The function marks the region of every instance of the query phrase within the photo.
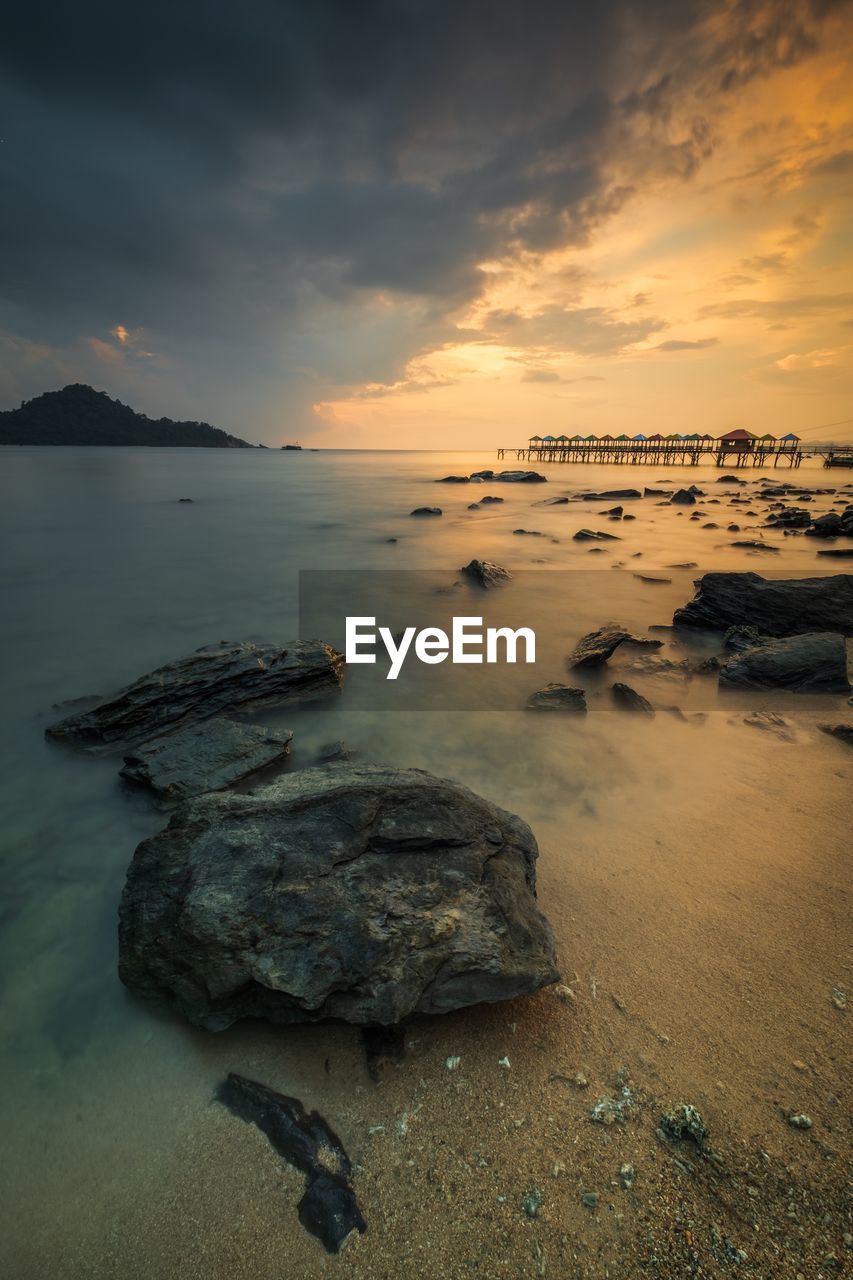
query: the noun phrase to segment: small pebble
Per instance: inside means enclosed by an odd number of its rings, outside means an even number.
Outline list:
[[[498,1065],[506,1069],[510,1069],[511,1064],[509,1058],[506,1056],[499,1060]]]
[[[586,1192],[581,1194],[581,1203],[587,1208],[594,1211],[598,1206],[599,1198],[597,1193],[590,1192]]]
[[[801,1113],[789,1115],[789,1124],[793,1127],[803,1130],[809,1130],[812,1126],[812,1121],[810,1117]]]
[[[522,1201],[522,1208],[524,1212],[529,1218],[533,1219],[537,1217],[539,1209],[542,1203],[542,1193],[538,1187],[534,1185]]]
[[[461,1062],[461,1056],[449,1056],[446,1060],[446,1069],[450,1071],[456,1070],[459,1066]]]
[[[632,1165],[627,1163],[621,1165],[619,1172],[619,1181],[620,1185],[623,1190],[630,1190],[634,1184],[635,1178],[635,1171]]]

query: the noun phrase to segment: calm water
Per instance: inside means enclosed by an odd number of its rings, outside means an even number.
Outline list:
[[[477,555],[519,570],[576,570],[581,587],[567,600],[559,591],[520,587],[547,645],[542,679],[565,679],[559,656],[584,632],[614,617],[639,630],[670,621],[673,607],[690,597],[692,578],[711,568],[768,569],[768,561],[731,548],[726,523],[759,524],[722,504],[697,521],[650,500],[634,504],[636,522],[614,525],[596,514],[605,503],[549,508],[532,505],[544,497],[578,489],[698,483],[714,498],[724,489],[712,468],[674,470],[546,466],[548,486],[435,486],[435,477],[497,464],[482,454],[221,452],[196,450],[0,450],[3,725],[0,741],[3,882],[0,969],[4,1053],[0,1069],[5,1118],[2,1203],[11,1275],[163,1275],[161,1224],[171,1221],[163,1198],[207,1114],[212,1085],[228,1065],[275,1071],[278,1085],[300,1094],[320,1090],[317,1065],[332,1043],[352,1065],[352,1080],[362,1077],[356,1044],[347,1029],[310,1029],[284,1037],[261,1028],[236,1028],[223,1037],[204,1037],[130,1000],[116,979],[116,905],[135,844],[163,824],[155,807],[118,787],[115,761],[83,759],[49,747],[41,737],[58,701],[113,689],[161,663],[214,640],[254,636],[285,640],[296,634],[298,573],[305,569],[420,569],[455,582],[458,566]],[[630,682],[657,701],[711,713],[702,731],[660,714],[652,728],[613,714],[594,679],[587,683],[592,713],[571,726],[510,711],[408,713],[335,707],[272,717],[295,730],[293,766],[308,763],[320,743],[342,735],[367,758],[420,766],[458,778],[526,817],[544,844],[559,840],[569,822],[586,822],[603,843],[611,827],[662,821],[669,831],[690,820],[689,788],[748,772],[765,791],[808,776],[818,801],[837,745],[812,734],[813,749],[795,757],[728,722],[741,706],[764,706],[764,699],[719,702],[714,681],[685,682],[636,676]],[[796,572],[825,572],[811,540],[777,536],[784,552],[771,567]],[[597,557],[570,537],[582,525],[618,532],[622,540]],[[543,857],[543,880],[555,896],[542,904],[561,932],[561,863]],[[666,570],[670,584],[643,584],[633,575],[695,560],[696,571]],[[826,712],[826,702],[804,699],[795,704],[807,732]],[[489,491],[505,497],[504,505],[468,512],[467,505]],[[410,509],[436,503],[445,509],[441,520],[413,520]],[[825,473],[806,466],[795,477],[808,485],[826,483]],[[506,672],[520,704],[530,678]],[[836,788],[827,808],[843,824]],[[208,1274],[230,1274],[222,1253]],[[516,527],[539,530],[543,537],[514,536]],[[447,673],[464,693],[465,670]],[[720,531],[701,530],[705,518],[719,521]]]

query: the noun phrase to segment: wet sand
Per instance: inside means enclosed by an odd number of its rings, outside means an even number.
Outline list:
[[[114,978],[114,911],[125,867],[136,841],[162,822],[141,800],[115,794],[114,766],[39,751],[17,768],[10,886],[17,893],[6,931],[3,1019],[9,1035],[4,1069],[3,1254],[8,1275],[81,1277],[482,1276],[832,1277],[848,1267],[849,1014],[833,1002],[833,988],[850,991],[848,872],[851,820],[851,750],[816,730],[822,720],[850,718],[845,699],[718,695],[715,682],[626,676],[654,701],[708,710],[705,725],[627,718],[596,697],[584,722],[508,712],[428,713],[348,710],[286,717],[307,757],[318,743],[342,735],[363,754],[452,776],[527,819],[540,840],[539,903],[554,926],[565,989],[410,1024],[403,1061],[383,1063],[372,1080],[358,1032],[342,1025],[280,1030],[248,1025],[206,1036],[129,999]],[[263,1136],[212,1101],[214,1086],[229,1068],[254,1077],[321,1110],[348,1147],[368,1230],[335,1259],[301,1229],[295,1213],[303,1179],[283,1165]],[[536,499],[572,488],[617,486],[580,468],[548,468],[551,484],[521,493],[506,485],[507,509],[471,534],[463,508],[475,495],[440,490],[448,524],[411,533],[402,515],[412,494],[434,501],[443,464],[424,455],[404,494],[391,489],[369,538],[399,529],[410,540],[406,564],[459,564],[475,553],[521,569],[544,554],[510,532]],[[616,614],[632,628],[665,621],[690,594],[682,582],[644,587],[618,573],[606,573],[584,616],[545,615],[561,646]],[[702,534],[674,512],[645,501],[629,538],[649,565],[702,558],[701,568],[766,568],[727,549],[701,555]],[[92,672],[67,664],[34,679],[21,696],[18,729],[37,733],[46,692],[80,693],[97,668],[114,672],[111,685],[146,666],[138,652],[92,655]],[[681,1102],[697,1106],[711,1133],[705,1153],[655,1136],[661,1113]],[[812,539],[775,537],[774,571],[840,571],[816,559]],[[586,509],[532,508],[548,531],[607,525]],[[743,725],[742,716],[755,708],[780,710],[793,724],[794,742]],[[597,1126],[588,1115],[599,1098],[629,1096],[622,1125]],[[578,567],[581,551],[548,544],[549,567]],[[618,487],[659,481],[627,467],[619,470]],[[794,479],[815,487],[840,481],[803,468]],[[535,1187],[542,1199],[534,1218],[521,1205]],[[166,658],[193,646],[170,633]],[[809,1131],[790,1127],[793,1112],[811,1116]],[[625,1163],[636,1173],[630,1190],[618,1183]],[[336,563],[332,542],[316,555],[321,564]],[[677,476],[712,491],[713,477]],[[258,609],[243,633],[269,625]],[[35,813],[49,775],[55,791]],[[613,658],[614,674],[633,658]]]

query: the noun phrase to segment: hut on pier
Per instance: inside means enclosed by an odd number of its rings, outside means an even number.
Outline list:
[[[755,448],[756,435],[744,429],[735,429],[719,436],[720,454],[733,453],[740,454],[753,452]]]

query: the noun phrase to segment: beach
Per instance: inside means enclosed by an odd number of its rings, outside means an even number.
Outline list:
[[[746,485],[721,483],[718,469],[538,465],[546,484],[436,484],[443,476],[505,466],[486,453],[24,448],[4,450],[0,495],[4,532],[2,663],[7,676],[0,776],[6,890],[2,944],[4,1139],[1,1258],[9,1276],[113,1277],[448,1277],[831,1277],[850,1267],[849,1172],[849,855],[853,799],[850,748],[818,727],[851,720],[846,694],[720,691],[715,676],[638,667],[639,653],[617,650],[604,671],[569,680],[564,658],[582,636],[609,621],[660,639],[672,663],[707,657],[714,643],[664,631],[707,571],[799,577],[845,572],[849,561],[820,558],[826,541],[770,528],[758,481],[835,491],[806,499],[815,512],[839,510],[853,499],[850,473],[803,467],[737,472]],[[369,1065],[358,1028],[338,1023],[280,1028],[244,1021],[220,1033],[203,1032],[130,996],[117,978],[117,905],[134,846],[163,827],[165,815],[147,796],[120,786],[114,757],[85,758],[43,740],[64,700],[110,692],[163,663],[220,640],[296,638],[300,571],[406,572],[488,619],[512,608],[530,618],[540,640],[535,681],[522,666],[486,672],[474,693],[467,669],[445,668],[444,702],[435,710],[374,684],[376,699],[356,696],[364,678],[354,671],[334,704],[267,711],[263,724],[294,731],[287,770],[311,766],[324,743],[342,738],[364,762],[418,768],[458,781],[529,823],[538,842],[537,902],[555,930],[561,982],[521,999],[410,1021],[400,1054]],[[367,1228],[333,1258],[301,1227],[294,1209],[302,1183],[258,1131],[214,1101],[216,1085],[234,1070],[318,1109],[345,1143]],[[590,711],[581,719],[523,711],[539,678],[583,684]],[[692,486],[700,488],[697,511],[654,496],[623,501],[632,521],[601,514],[618,500],[574,501],[579,492]],[[706,1150],[668,1141],[660,1117],[684,1103],[699,1110],[709,1133]],[[483,599],[459,581],[459,568],[476,556],[508,567],[514,581]],[[612,680],[626,680],[656,707],[655,719],[620,713],[608,696]],[[590,1114],[604,1098],[625,1104],[613,1124],[597,1124]],[[782,715],[783,733],[743,722],[758,711]],[[573,537],[583,527],[619,538],[590,545]],[[418,506],[440,506],[436,519],[412,518]],[[485,492],[505,501],[469,510]],[[733,546],[736,540],[764,542],[776,551]]]

